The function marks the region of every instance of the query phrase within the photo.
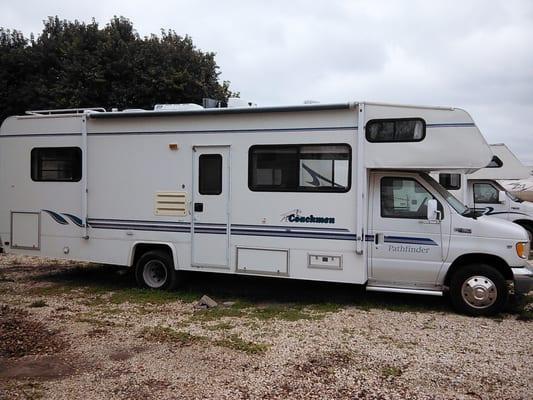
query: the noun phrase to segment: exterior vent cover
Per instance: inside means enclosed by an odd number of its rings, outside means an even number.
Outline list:
[[[187,214],[186,192],[162,191],[156,192],[155,199],[155,215],[172,216],[186,216]]]

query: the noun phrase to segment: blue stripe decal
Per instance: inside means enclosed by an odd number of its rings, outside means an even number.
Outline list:
[[[256,230],[244,230],[232,229],[231,232],[232,235],[245,236],[257,236],[280,237],[302,238],[315,239],[344,240],[356,240],[356,235],[343,234],[323,233],[299,232],[280,232],[276,231]]]
[[[365,241],[374,241],[374,237],[375,239],[374,235],[365,235]]]
[[[408,237],[392,236],[385,236],[384,238],[384,242],[387,243],[416,244],[421,245],[439,246],[436,242],[431,239],[427,238]]]
[[[276,229],[286,230],[289,231],[306,230],[325,231],[349,232],[349,229],[343,228],[335,228],[313,227],[290,226],[268,225],[250,225],[236,224],[232,224],[232,227],[245,229],[250,228]]]
[[[82,219],[74,215],[67,213],[61,213],[69,219],[76,225],[80,227],[84,227],[84,225]]]
[[[435,128],[454,127],[474,127],[476,126],[475,123],[435,123],[433,124],[426,124],[426,127],[431,128]]]
[[[336,131],[343,130],[358,130],[358,126],[340,126],[334,127],[284,128],[266,129],[249,129],[227,130],[205,130],[201,131],[191,130],[155,131],[105,132],[89,132],[88,136],[122,135],[162,135],[185,134],[197,134],[250,133],[262,133],[308,132]],[[0,138],[23,137],[34,138],[32,137],[81,136],[81,131],[74,133],[58,133],[36,134],[14,134],[0,135]],[[425,127],[432,128],[461,127],[476,127],[475,123],[436,123],[432,124],[428,123]]]
[[[190,225],[190,223],[188,222],[168,221],[146,220],[132,220],[110,219],[95,219],[91,218],[87,220],[89,221],[89,223],[93,222],[98,223],[109,223],[107,222],[116,223],[121,223],[134,224],[139,223],[147,225],[152,224],[161,224],[184,225]]]
[[[64,225],[68,225],[68,221],[59,214],[52,211],[43,209],[42,211],[43,211],[50,215],[54,221],[60,224]]]

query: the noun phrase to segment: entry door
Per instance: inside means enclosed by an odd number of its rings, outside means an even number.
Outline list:
[[[369,284],[410,286],[414,285],[431,286],[436,280],[446,254],[449,240],[450,213],[438,198],[439,206],[443,219],[439,222],[431,222],[427,220],[427,200],[435,198],[429,186],[416,174],[375,173],[371,177],[371,217],[368,241],[370,259]]]
[[[230,186],[229,181],[229,146],[194,146],[193,151],[193,177],[192,222],[191,232],[192,238],[192,266],[225,268],[229,266],[229,201]]]

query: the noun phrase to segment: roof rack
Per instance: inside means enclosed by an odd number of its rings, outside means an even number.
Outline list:
[[[32,110],[26,111],[26,114],[31,115],[44,115],[67,114],[82,114],[87,111],[106,112],[105,108],[101,107],[95,107],[93,108],[74,108],[60,109],[38,110]]]

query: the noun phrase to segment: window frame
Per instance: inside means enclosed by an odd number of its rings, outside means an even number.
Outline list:
[[[275,192],[298,193],[346,193],[351,190],[352,182],[352,148],[350,144],[346,143],[304,143],[300,144],[290,143],[285,144],[262,144],[250,146],[248,152],[248,187],[250,191],[257,192]],[[267,148],[272,149],[281,149],[294,148],[298,149],[297,155],[298,155],[297,161],[301,160],[300,155],[300,148],[307,146],[345,146],[348,150],[348,171],[347,186],[342,189],[334,189],[329,187],[325,187],[318,189],[310,187],[311,188],[300,187],[284,189],[273,186],[264,186],[259,188],[253,186],[253,151],[258,148],[263,149]]]
[[[447,190],[460,190],[462,186],[462,178],[461,174],[457,173],[439,173],[439,184]],[[447,175],[451,177],[453,175],[458,175],[459,177],[459,182],[458,186],[452,186],[454,187],[447,185],[446,187],[441,181],[441,176],[444,176],[442,175]]]
[[[412,216],[389,216],[383,215],[382,187],[384,179],[399,179],[413,181],[421,186],[427,193],[431,195],[431,199],[437,200],[437,210],[440,211],[441,215],[440,219],[441,221],[445,219],[444,208],[440,200],[435,197],[434,194],[419,181],[413,177],[391,176],[382,176],[379,180],[379,188],[380,216],[381,218],[398,219],[421,220],[425,220],[428,218],[423,218]]]
[[[222,154],[218,153],[201,153],[198,158],[198,193],[203,196],[217,196],[222,194],[223,190],[223,158]],[[217,158],[220,160],[220,167],[218,171],[217,182],[219,182],[219,190],[215,192],[215,191],[208,193],[202,192],[202,157]]]
[[[83,177],[83,152],[80,147],[76,146],[62,146],[58,147],[35,147],[31,149],[30,156],[30,177],[33,182],[49,182],[72,183],[76,183],[81,181]],[[40,151],[53,150],[66,150],[64,149],[74,150],[79,158],[79,165],[77,170],[73,169],[72,173],[73,179],[43,179],[45,178],[38,179],[38,176],[34,176],[34,161],[37,162],[37,175],[39,175],[38,172],[41,171],[42,176],[42,168],[38,168],[43,160],[39,156]],[[74,174],[75,171],[79,171],[79,174]]]
[[[494,155],[493,156],[491,160],[487,166],[484,168],[500,168],[503,166],[503,162],[498,156]],[[494,162],[497,165],[490,165]]]
[[[394,118],[374,119],[368,120],[365,125],[365,137],[368,142],[373,143],[409,143],[420,142],[424,140],[426,136],[426,121],[419,117],[411,117],[407,118]],[[368,129],[370,124],[375,123],[392,122],[396,122],[398,121],[420,121],[422,124],[422,136],[420,139],[402,140],[375,140],[370,138],[369,129]]]
[[[474,182],[472,188],[473,200],[475,204],[501,204],[498,200],[498,194],[500,190],[499,188],[488,182]],[[497,194],[496,199],[496,201],[491,202],[481,201],[477,201],[476,198],[476,193],[475,189],[476,185],[486,185],[490,186],[495,189]]]

